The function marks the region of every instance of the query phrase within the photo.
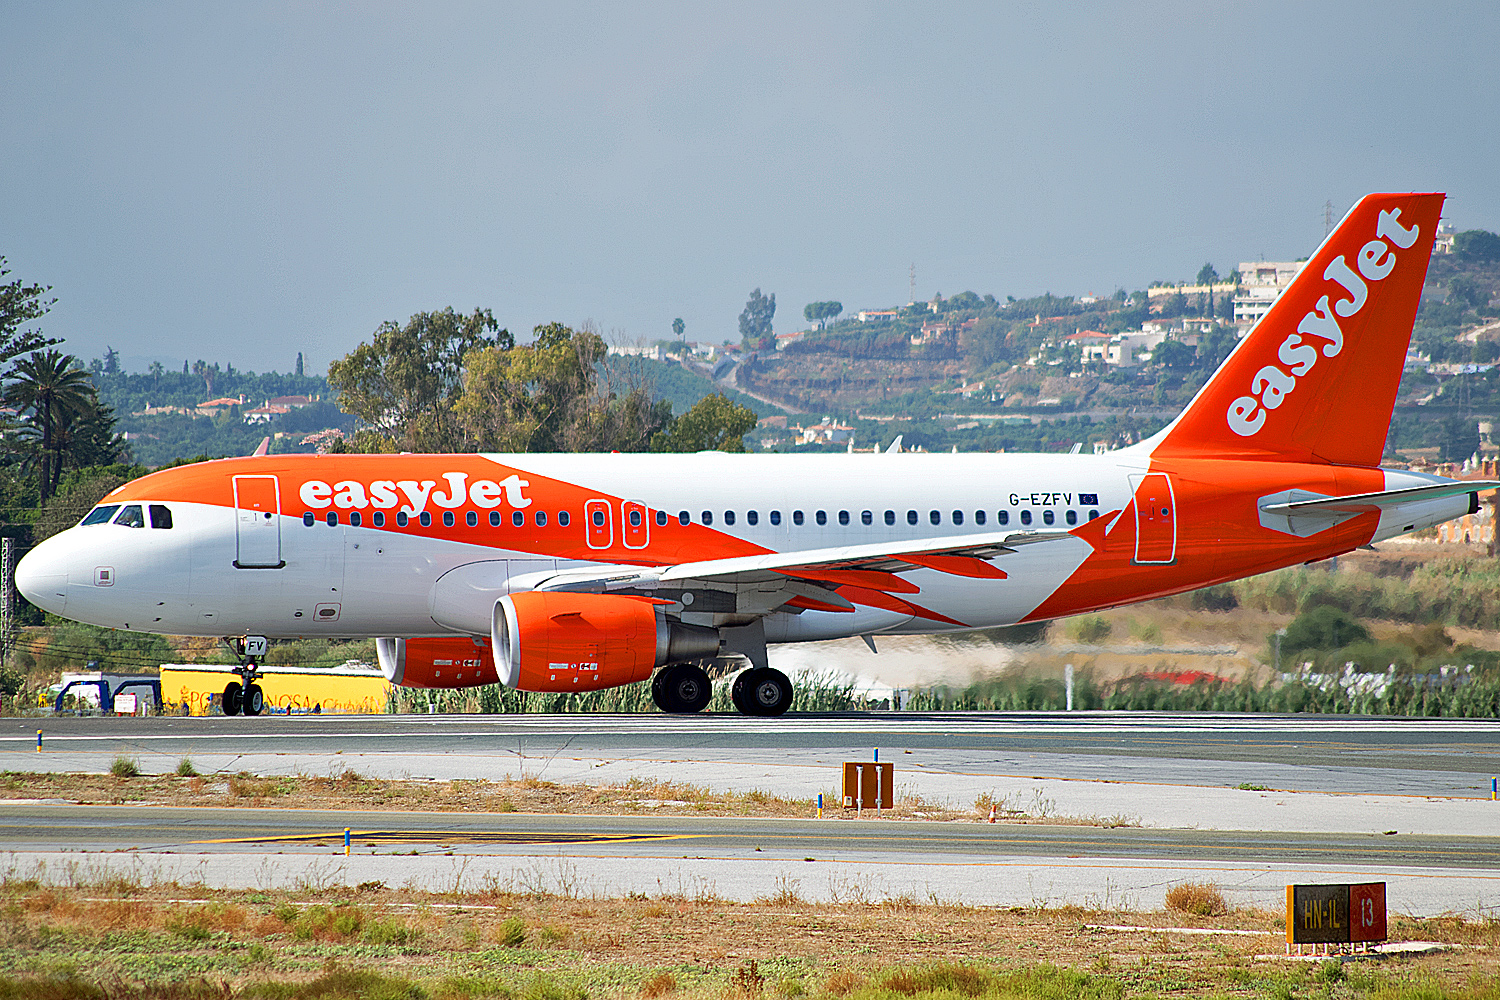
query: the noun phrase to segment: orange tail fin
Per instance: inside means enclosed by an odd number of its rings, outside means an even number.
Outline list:
[[[1163,432],[1153,454],[1214,455],[1366,466],[1379,465],[1442,207],[1443,194],[1370,194],[1356,204],[1249,335],[1239,344],[1176,421]]]

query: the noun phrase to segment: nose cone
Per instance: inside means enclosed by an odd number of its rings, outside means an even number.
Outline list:
[[[57,536],[45,540],[35,547],[22,558],[15,571],[15,586],[28,602],[49,612],[61,615],[66,609],[68,576],[66,552],[67,547]]]

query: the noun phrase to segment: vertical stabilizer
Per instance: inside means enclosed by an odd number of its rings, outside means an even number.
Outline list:
[[[1443,194],[1370,194],[1355,205],[1259,323],[1236,348],[1173,424],[1163,431],[1152,454],[1239,457],[1366,466],[1379,465],[1441,211]]]

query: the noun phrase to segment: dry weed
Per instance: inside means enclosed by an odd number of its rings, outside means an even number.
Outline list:
[[[666,995],[676,990],[678,985],[675,977],[670,972],[662,972],[644,982],[640,989],[640,995],[648,1000]]]
[[[1214,883],[1184,883],[1171,888],[1166,894],[1165,901],[1168,909],[1178,912],[1202,917],[1221,916],[1229,912],[1229,907],[1218,885]]]

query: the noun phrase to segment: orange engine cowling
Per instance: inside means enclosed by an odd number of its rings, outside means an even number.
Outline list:
[[[504,596],[497,601],[493,615],[492,646],[499,682],[519,690],[553,692],[595,690],[647,679],[659,664],[717,656],[720,644],[717,630],[668,620],[661,607],[666,603],[631,596],[531,591]]]
[[[482,638],[464,636],[451,637],[379,638],[376,643],[378,660],[384,676],[395,685],[416,688],[463,688],[495,683],[498,679],[488,642]]]

